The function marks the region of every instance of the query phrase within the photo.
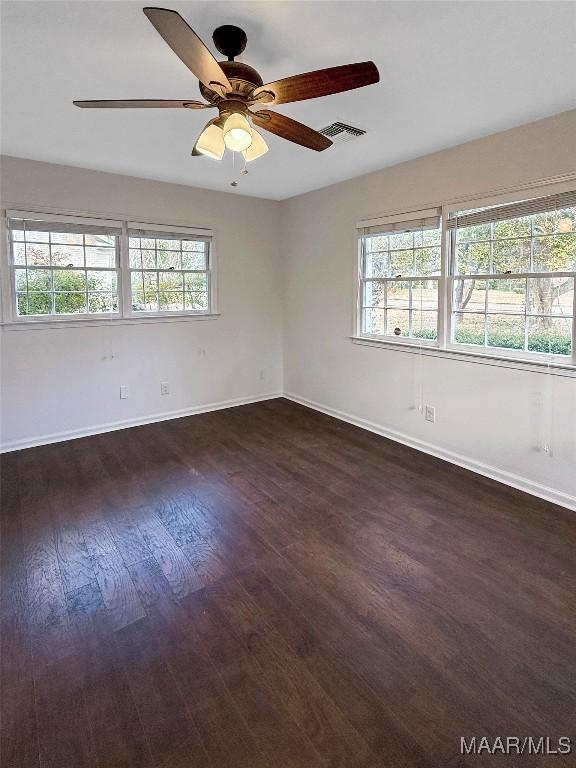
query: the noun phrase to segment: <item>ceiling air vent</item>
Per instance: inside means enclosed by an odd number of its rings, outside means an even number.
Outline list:
[[[350,141],[365,134],[367,132],[341,122],[335,122],[319,130],[320,133],[329,138],[335,143],[342,143]]]

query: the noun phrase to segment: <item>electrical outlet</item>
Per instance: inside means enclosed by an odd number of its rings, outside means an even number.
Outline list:
[[[430,405],[426,405],[424,411],[425,420],[430,421],[428,422],[434,423],[435,421],[435,409],[434,407]]]
[[[163,395],[168,395],[169,393],[169,383],[167,382],[161,382],[160,387],[160,394]]]
[[[121,385],[120,388],[120,399],[127,399],[129,395],[129,389],[128,385]]]

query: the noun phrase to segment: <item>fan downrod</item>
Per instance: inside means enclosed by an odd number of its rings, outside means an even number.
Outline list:
[[[241,54],[245,49],[247,42],[247,37],[245,31],[238,27],[233,25],[223,25],[214,30],[212,37],[215,45],[218,51],[227,57],[229,61],[233,61],[235,57]]]

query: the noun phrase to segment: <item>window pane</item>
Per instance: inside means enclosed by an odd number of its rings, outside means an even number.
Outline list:
[[[205,254],[207,250],[207,242],[198,240],[182,240],[181,244],[183,251],[195,252]]]
[[[487,342],[488,346],[510,349],[524,349],[525,343],[525,318],[521,316],[506,315],[489,315],[487,318]]]
[[[17,291],[27,291],[27,269],[15,269],[15,285]]]
[[[437,311],[428,311],[412,310],[412,335],[414,338],[429,339],[437,340]]]
[[[387,277],[391,275],[390,260],[388,252],[384,253],[366,253],[364,261],[365,265],[365,277]]]
[[[180,269],[181,265],[180,251],[158,251],[157,256],[157,267],[163,269],[170,269],[168,268]]]
[[[488,281],[488,312],[524,314],[525,309],[526,279],[514,279],[510,280],[496,280]]]
[[[52,271],[43,269],[31,269],[27,271],[28,277],[28,290],[31,292],[40,292],[52,290]],[[17,274],[20,273],[25,273],[25,270],[16,270],[16,280],[17,290],[26,289],[26,282],[24,274]]]
[[[387,286],[387,306],[394,308],[409,308],[410,293],[409,282],[389,282]]]
[[[50,263],[50,250],[48,245],[34,244],[30,244],[26,243],[26,256],[27,264],[32,265],[44,265],[48,266]]]
[[[26,263],[26,249],[24,243],[13,243],[12,254],[13,252],[13,260],[14,264],[25,265]]]
[[[437,310],[438,302],[438,282],[435,280],[424,280],[422,281],[415,281],[411,282],[410,287],[412,295],[412,309]]]
[[[497,239],[510,238],[527,237],[531,237],[531,216],[523,217],[494,222],[492,238]]]
[[[380,335],[384,334],[384,309],[366,308],[363,311],[363,332],[369,334],[378,334]]]
[[[456,279],[454,285],[454,295],[453,299],[454,311],[484,312],[486,305],[486,281],[474,279]]]
[[[440,247],[429,247],[427,248],[419,248],[415,250],[415,269],[414,274],[419,275],[440,274]]]
[[[180,251],[180,239],[169,239],[161,238],[156,240],[156,248],[160,251],[169,250],[174,251],[172,250]]]
[[[158,311],[157,272],[131,272],[132,308],[133,311],[143,311],[147,312]]]
[[[159,272],[159,291],[183,291],[183,276],[181,272],[163,271],[165,272]]]
[[[208,297],[207,293],[196,292],[192,293],[186,292],[185,295],[185,308],[188,310],[199,310],[206,311],[208,308]]]
[[[528,318],[528,349],[533,352],[537,352],[560,355],[571,355],[572,351],[572,320],[563,318]]]
[[[83,291],[85,290],[85,275],[84,271],[78,270],[54,270],[54,291],[66,291],[70,292]]]
[[[26,242],[43,243],[49,243],[49,232],[36,231],[30,230],[26,230],[25,234],[25,238]]]
[[[459,228],[457,230],[459,243],[466,242],[476,242],[480,240],[490,239],[491,233],[491,228],[489,223],[487,224],[476,225],[472,226]]]
[[[468,313],[465,314],[457,313],[454,316],[454,323],[453,340],[457,343],[485,346],[485,315]]]
[[[366,252],[376,252],[385,251],[389,250],[389,238],[387,234],[380,235],[372,236],[366,238]]]
[[[414,232],[397,232],[389,234],[389,246],[390,250],[408,249],[412,249],[414,244]]]
[[[17,302],[17,311],[18,315],[43,315],[52,313],[52,295],[49,293],[31,293],[27,298],[25,294],[19,294]]]
[[[206,256],[204,252],[182,252],[182,268],[189,270],[206,270]]]
[[[24,231],[21,229],[12,229],[10,230],[11,234],[11,237],[13,241],[23,242],[24,240]]]
[[[368,281],[364,283],[362,303],[366,307],[385,307],[386,286],[386,282],[372,281]]]
[[[387,335],[392,336],[405,337],[409,337],[409,328],[410,314],[408,310],[389,309],[387,312]]]
[[[115,292],[117,289],[117,276],[115,271],[87,271],[87,286],[89,291],[98,291]]]
[[[154,250],[146,249],[140,250],[130,249],[130,265],[132,268],[145,269],[154,269],[156,266],[156,254]]]
[[[57,266],[69,266],[80,267],[84,266],[84,251],[83,247],[79,246],[53,245],[51,249],[52,265]]]
[[[534,215],[533,219],[534,235],[572,232],[576,232],[576,207],[572,207],[538,214]]]
[[[56,232],[50,232],[50,241],[52,244],[75,245],[83,245],[83,235],[78,233]]]
[[[111,268],[115,267],[116,253],[115,249],[104,247],[86,247],[86,265],[90,267]]]
[[[117,294],[109,293],[88,294],[88,302],[89,312],[94,313],[115,313],[119,311],[118,300]]]
[[[492,245],[493,250],[492,261],[492,272],[497,273],[503,273],[508,272],[517,273],[530,271],[530,239],[526,240],[495,240]]]
[[[422,230],[414,232],[414,246],[417,247],[436,246],[440,246],[441,238],[441,231],[439,227],[435,229],[427,230]]]
[[[186,291],[201,292],[207,292],[207,274],[198,274],[194,273],[190,274],[184,273],[184,286]]]
[[[540,237],[536,237],[534,241],[534,271],[546,272],[553,271],[576,271],[576,234],[567,233],[553,236]]]
[[[399,250],[390,252],[390,276],[410,276],[415,274],[414,269],[414,250]]]
[[[159,295],[159,306],[161,311],[183,311],[184,306],[183,303],[183,296],[182,292],[161,292]]]
[[[86,304],[86,297],[84,293],[55,293],[55,310],[57,314],[67,314],[84,313],[87,311]]]
[[[475,243],[459,244],[457,247],[457,274],[484,274],[490,272],[490,244],[486,242],[482,243]]]
[[[85,237],[85,242],[86,246],[116,247],[116,236],[111,234],[86,234]]]
[[[574,278],[556,277],[548,278],[532,278],[528,280],[528,312],[532,314],[549,315],[572,315],[574,311]]]

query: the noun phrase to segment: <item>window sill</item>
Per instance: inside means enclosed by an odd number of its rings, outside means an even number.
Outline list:
[[[80,319],[9,321],[1,324],[3,331],[45,330],[102,326],[108,326],[143,324],[168,323],[213,320],[219,318],[221,313],[215,312],[202,314],[185,314],[169,316],[148,315],[137,317],[86,318]]]
[[[488,354],[451,348],[445,349],[428,345],[411,342],[384,340],[361,336],[350,336],[352,343],[363,346],[377,347],[404,353],[417,354],[479,364],[523,370],[544,374],[548,373],[571,378],[576,378],[576,367],[570,363],[544,360],[525,360],[498,354]]]

